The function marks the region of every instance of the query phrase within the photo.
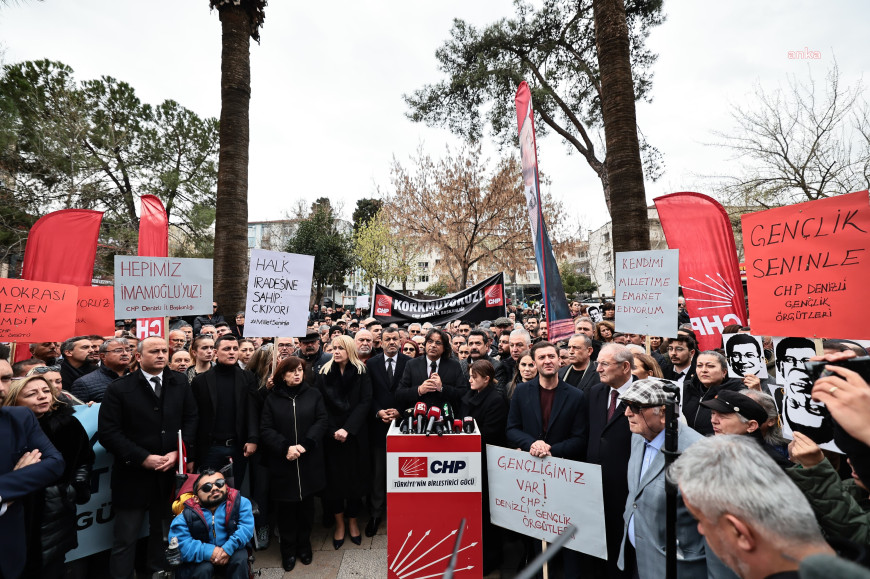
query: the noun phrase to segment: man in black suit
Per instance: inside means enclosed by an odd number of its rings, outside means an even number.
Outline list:
[[[569,364],[559,370],[559,378],[569,384],[586,393],[591,387],[599,382],[599,376],[596,370],[595,363],[590,359],[593,352],[592,339],[584,334],[575,334],[568,340]]]
[[[586,558],[590,566],[595,568],[595,575],[605,575],[611,579],[628,579],[628,575],[616,567],[623,535],[623,514],[628,493],[627,471],[631,450],[631,433],[625,411],[625,403],[619,400],[619,396],[627,390],[633,379],[632,373],[633,355],[629,349],[620,344],[605,344],[599,353],[596,367],[601,382],[589,390],[588,420],[589,434],[586,462],[601,465],[608,558],[606,563],[597,559]]]
[[[506,373],[506,369],[500,361],[489,356],[490,346],[490,338],[487,331],[479,329],[475,329],[470,331],[467,337],[467,343],[469,350],[469,355],[468,359],[460,361],[460,363],[466,383],[468,383],[470,365],[479,360],[484,360],[488,361],[493,365],[495,372],[495,389],[503,394],[508,380]]]
[[[432,328],[426,335],[424,345],[425,355],[408,361],[398,387],[395,391],[395,398],[399,408],[405,409],[412,407],[418,402],[422,401],[428,406],[441,406],[448,401],[456,409],[469,385],[464,380],[460,364],[451,357],[450,336],[442,330]]]
[[[26,559],[26,542],[24,497],[55,483],[64,472],[64,460],[44,433],[32,411],[26,407],[0,407],[0,544],[4,553],[0,558],[0,577],[17,578],[23,571]]]
[[[399,352],[400,338],[399,329],[388,327],[382,330],[381,341],[383,352],[366,361],[366,366],[372,383],[372,406],[370,414],[370,433],[373,482],[369,499],[370,519],[365,530],[366,536],[371,537],[376,534],[385,510],[386,496],[386,435],[392,421],[401,417],[402,411],[397,408],[394,393],[400,382],[407,363],[411,358]]]
[[[236,488],[241,488],[247,464],[247,458],[256,452],[259,435],[259,404],[257,398],[257,380],[253,373],[237,366],[239,347],[237,338],[231,334],[224,334],[215,341],[215,366],[194,378],[191,386],[198,408],[198,423],[195,446],[196,450],[195,463],[197,468],[208,467],[218,471],[229,463],[229,457],[233,460],[233,472]]]
[[[193,455],[197,418],[196,402],[185,375],[167,369],[168,347],[165,338],[150,337],[138,342],[137,353],[140,369],[111,383],[106,390],[99,414],[99,441],[115,458],[111,481],[115,517],[114,540],[110,560],[110,575],[114,578],[130,578],[134,577],[135,547],[146,514],[150,524],[148,565],[153,572],[167,568],[162,542],[163,532],[162,521],[171,517],[170,505],[174,482],[174,471],[178,463],[177,438],[180,429],[188,452]]]
[[[584,460],[586,453],[587,429],[586,414],[586,398],[583,392],[558,379],[559,360],[556,345],[546,341],[540,341],[533,345],[530,351],[538,370],[538,376],[528,382],[517,385],[516,390],[511,400],[506,429],[506,435],[510,446],[528,452],[534,457],[552,456],[574,460]],[[573,551],[563,550],[562,555],[566,577],[578,577],[580,572],[580,556]],[[527,557],[532,554],[527,551]]]

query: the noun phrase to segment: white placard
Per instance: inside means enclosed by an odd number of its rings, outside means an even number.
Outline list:
[[[314,260],[312,256],[253,249],[251,250],[245,321],[245,337],[291,337],[305,336],[313,274]]]
[[[213,313],[213,263],[212,259],[127,256],[115,255],[114,260],[114,298],[116,319],[182,316]]]
[[[370,296],[368,295],[360,295],[356,297],[355,308],[367,309],[371,306],[369,306]]]
[[[733,378],[742,378],[748,375],[753,375],[763,380],[768,378],[768,374],[762,339],[761,337],[752,336],[747,333],[724,334],[726,358],[728,364],[729,376]]]
[[[634,333],[653,336],[676,337],[678,321],[679,250],[669,250],[626,252],[617,252],[616,259],[615,320],[616,330],[625,333]]]
[[[535,458],[528,453],[487,444],[487,460],[490,510],[492,523],[525,535],[552,542],[566,528],[572,524],[578,529],[565,546],[570,549],[605,559],[607,555],[601,473],[601,466],[553,457]]]

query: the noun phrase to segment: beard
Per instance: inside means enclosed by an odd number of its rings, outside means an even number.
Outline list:
[[[796,422],[789,417],[789,408],[787,404],[786,407],[784,417],[793,431],[799,432],[807,436],[817,444],[822,445],[833,441],[834,436],[833,429],[833,421],[829,415],[824,415],[819,426],[810,426]]]
[[[222,492],[217,498],[213,499],[209,495],[209,498],[204,500],[200,498],[199,501],[201,506],[205,508],[210,508],[218,506],[226,500],[226,492]]]

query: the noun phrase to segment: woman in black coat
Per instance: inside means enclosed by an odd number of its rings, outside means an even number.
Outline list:
[[[279,530],[283,568],[288,572],[294,568],[297,555],[303,564],[308,565],[313,560],[310,537],[314,511],[314,495],[323,489],[326,484],[322,441],[328,425],[326,409],[320,392],[304,383],[304,360],[291,355],[279,363],[272,379],[274,386],[265,399],[261,416],[260,440],[269,472],[270,495],[275,507]]]
[[[482,476],[482,510],[483,574],[487,575],[501,566],[502,556],[502,534],[500,528],[490,523],[486,449],[486,445],[507,446],[506,429],[509,407],[507,399],[495,388],[495,371],[492,363],[487,360],[478,360],[469,367],[470,391],[462,398],[461,415],[475,418],[481,440]]]
[[[66,404],[58,401],[57,395],[42,375],[35,375],[13,383],[4,402],[5,406],[26,406],[34,412],[44,433],[64,458],[65,466],[63,474],[57,483],[29,496],[26,500],[29,521],[27,561],[23,577],[46,578],[59,578],[64,576],[64,554],[78,546],[76,531],[76,504],[86,504],[90,498],[90,474],[95,457],[88,435],[81,424],[73,415],[73,410]]]
[[[329,419],[329,425],[324,443],[326,457],[327,487],[323,497],[324,511],[334,515],[336,524],[333,540],[334,549],[339,549],[344,542],[345,532],[344,516],[347,515],[351,541],[355,544],[361,544],[361,535],[357,520],[358,514],[362,507],[362,498],[368,492],[369,472],[367,417],[371,404],[372,392],[370,379],[363,362],[359,359],[354,341],[347,336],[337,336],[332,340],[333,358],[323,366],[318,377],[318,386],[324,398]]]

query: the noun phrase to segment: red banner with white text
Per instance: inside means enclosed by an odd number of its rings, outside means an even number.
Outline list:
[[[700,351],[721,347],[721,333],[725,326],[734,324],[745,325],[747,320],[745,298],[740,276],[737,254],[731,223],[723,207],[715,200],[705,195],[692,192],[679,192],[659,197],[654,200],[669,249],[679,249],[679,279],[692,325],[698,339]]]
[[[138,256],[159,257],[168,257],[168,217],[165,209],[160,199],[153,195],[145,195],[140,198],[140,207],[141,211],[139,227]],[[139,339],[152,336],[168,337],[164,318],[137,318],[136,334]]]

